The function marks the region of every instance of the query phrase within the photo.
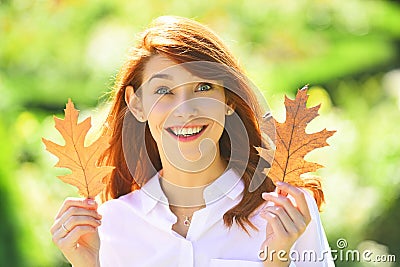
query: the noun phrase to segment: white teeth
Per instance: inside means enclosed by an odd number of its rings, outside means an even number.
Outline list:
[[[172,127],[170,128],[176,136],[177,135],[185,135],[183,136],[193,135],[199,133],[203,128],[203,126],[198,126],[196,127],[183,128],[177,127]]]

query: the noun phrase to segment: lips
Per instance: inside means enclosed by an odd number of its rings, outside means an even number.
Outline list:
[[[194,126],[187,126],[183,127],[179,126],[175,126],[166,128],[167,131],[175,138],[176,138],[181,141],[190,141],[195,139],[199,137],[207,127],[209,125],[196,125]]]

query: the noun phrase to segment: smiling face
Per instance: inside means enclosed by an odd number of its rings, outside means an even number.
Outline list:
[[[198,171],[207,167],[219,156],[219,149],[218,142],[224,130],[225,115],[231,113],[232,109],[226,105],[224,89],[220,81],[203,79],[194,75],[182,66],[163,56],[159,55],[152,57],[145,66],[143,74],[143,83],[140,89],[134,94],[132,89],[127,88],[127,100],[134,115],[141,121],[147,120],[152,135],[157,144],[161,159],[170,163],[176,167],[190,171]]]

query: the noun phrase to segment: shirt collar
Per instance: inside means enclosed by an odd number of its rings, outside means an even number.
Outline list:
[[[206,205],[212,204],[225,196],[233,200],[237,198],[242,192],[244,188],[244,184],[239,175],[232,169],[229,169],[208,186],[204,190],[203,195]],[[158,171],[151,179],[150,178],[147,182],[140,190],[143,194],[143,198],[142,207],[145,214],[149,213],[158,203],[168,205],[168,200],[161,188],[160,181],[159,182],[160,175]]]
[[[140,191],[143,195],[142,205],[143,209],[146,214],[152,210],[156,205],[157,203],[166,204],[168,203],[168,200],[161,188],[161,186],[159,181],[160,175],[158,171],[152,178],[148,180],[144,186],[140,189]]]
[[[244,187],[244,183],[239,176],[233,169],[230,169],[223,173],[223,174],[207,187],[204,189],[203,196],[207,204],[213,203],[223,197],[226,196],[233,200],[243,191]]]

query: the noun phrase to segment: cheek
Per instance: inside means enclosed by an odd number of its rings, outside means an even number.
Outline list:
[[[224,127],[225,119],[225,115],[227,107],[226,103],[225,96],[223,89],[221,89],[221,90],[217,92],[219,93],[216,97],[215,95],[215,100],[210,107],[210,112],[212,112],[214,114],[217,121],[220,122],[221,126]]]
[[[212,101],[205,107],[204,108],[203,112],[204,116],[216,122],[219,126],[223,128],[224,127],[225,119],[225,113],[226,107],[223,103],[219,102],[216,102]]]
[[[166,105],[164,105],[162,104],[166,101],[163,101],[163,98],[155,96],[149,96],[145,95],[143,98],[143,107],[145,114],[149,116],[150,115],[153,113],[155,113],[165,111]]]
[[[158,97],[147,97],[149,98],[144,98],[143,105],[144,112],[146,116],[148,119],[149,124],[162,123],[160,122],[165,121],[165,119],[171,112],[173,107],[172,107],[171,103],[165,99]]]
[[[144,111],[150,131],[152,135],[157,143],[161,139],[161,135],[160,131],[162,131],[163,126],[169,113],[171,109],[171,105],[155,99],[147,98],[143,98],[143,107]]]

